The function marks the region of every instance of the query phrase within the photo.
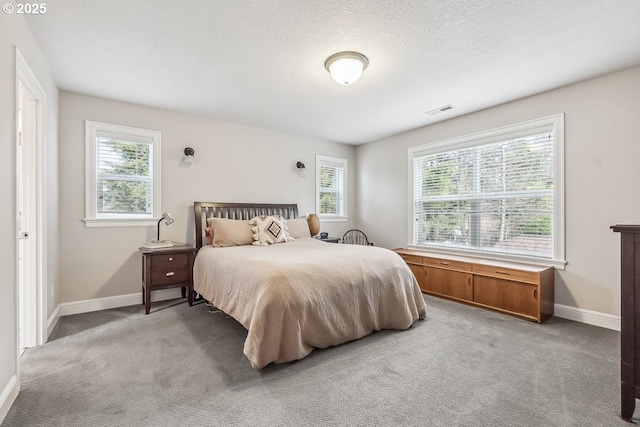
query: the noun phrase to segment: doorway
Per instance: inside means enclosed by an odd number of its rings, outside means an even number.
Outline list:
[[[28,347],[44,344],[46,337],[45,299],[43,269],[42,203],[43,199],[42,184],[43,118],[44,106],[46,98],[40,85],[24,59],[16,47],[16,111],[15,166],[16,198],[17,264],[16,269],[17,289],[17,304],[18,350],[20,355]]]

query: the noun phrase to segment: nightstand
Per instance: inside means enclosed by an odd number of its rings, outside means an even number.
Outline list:
[[[162,248],[153,249],[142,247],[138,248],[142,254],[142,303],[145,304],[145,314],[149,314],[151,302],[151,291],[178,287],[182,287],[182,297],[188,297],[189,305],[193,305],[193,280],[192,276],[193,266],[196,251],[195,247],[179,244],[174,244],[174,246]]]
[[[340,242],[340,238],[339,237],[335,237],[329,236],[326,238],[320,238],[320,236],[315,236],[314,238],[323,242],[332,243],[338,243]]]

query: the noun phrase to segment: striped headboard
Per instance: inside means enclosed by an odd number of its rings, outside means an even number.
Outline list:
[[[297,204],[269,204],[235,203],[203,202],[194,202],[195,228],[196,235],[195,238],[196,248],[201,248],[205,244],[205,235],[204,230],[207,225],[207,218],[214,217],[243,220],[249,220],[258,215],[279,215],[287,219],[298,218],[298,209]]]

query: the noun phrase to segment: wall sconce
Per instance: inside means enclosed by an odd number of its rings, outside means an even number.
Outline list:
[[[158,222],[157,229],[157,241],[160,241],[160,226],[162,222],[163,220],[167,226],[174,222],[174,219],[172,218],[170,213],[166,212],[164,212],[161,218]]]
[[[297,161],[296,166],[297,170],[299,175],[302,176],[306,175],[306,168],[304,163],[300,161]]]
[[[184,150],[184,154],[179,164],[180,167],[189,167],[194,163],[197,161],[195,157],[195,153],[194,149],[190,147],[186,147]]]

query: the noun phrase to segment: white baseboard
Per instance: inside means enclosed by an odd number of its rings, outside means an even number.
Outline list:
[[[141,304],[141,293],[132,294],[78,301],[60,304],[48,319],[48,337],[61,316],[84,313],[128,306]],[[558,304],[554,304],[554,315],[561,318],[605,328],[620,331],[620,317],[604,313]],[[181,297],[181,291],[177,288],[172,289],[160,290],[152,292],[152,302],[173,299]]]
[[[0,395],[0,424],[3,422],[11,407],[18,395],[20,388],[20,384],[18,380],[17,375],[13,375],[9,381]]]
[[[60,314],[61,308],[59,304],[54,311],[48,319],[47,330],[47,335],[46,333],[47,340],[55,327],[57,323],[60,318]]]
[[[109,309],[142,304],[141,293],[128,294],[110,297],[100,298],[63,303],[59,304],[60,312],[60,316],[84,313]],[[162,301],[181,297],[181,288],[168,289],[153,291],[151,295],[151,301]]]
[[[583,323],[605,328],[620,331],[620,316],[617,316],[608,314],[559,304],[554,304],[554,315],[558,317]]]

